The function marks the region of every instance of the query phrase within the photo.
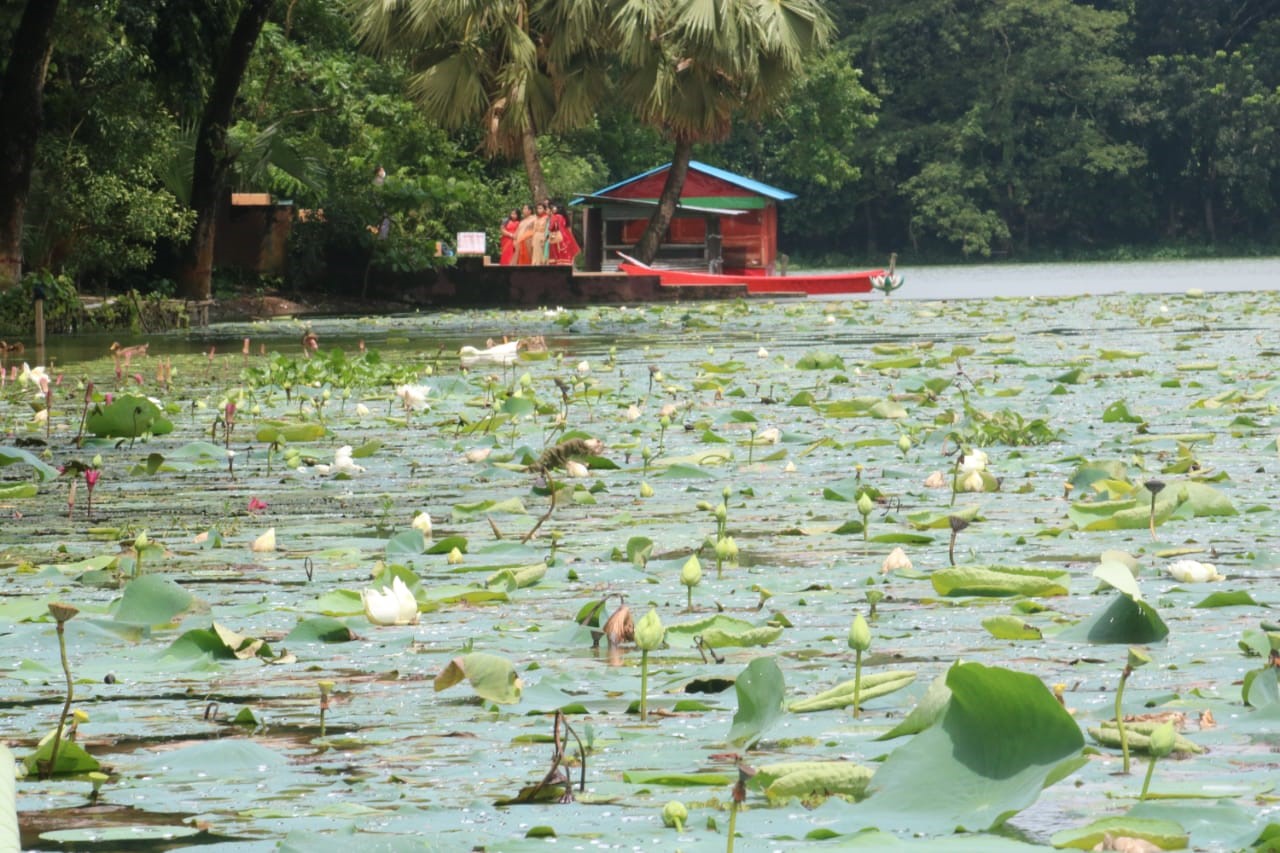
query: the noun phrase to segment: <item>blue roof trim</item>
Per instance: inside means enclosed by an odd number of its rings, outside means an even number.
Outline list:
[[[698,161],[690,161],[688,169],[701,172],[775,201],[783,201],[795,199],[795,194]],[[642,179],[666,170],[671,166],[669,162],[660,166],[594,192],[591,196],[600,196]]]

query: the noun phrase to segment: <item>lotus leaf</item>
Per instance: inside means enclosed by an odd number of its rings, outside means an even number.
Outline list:
[[[1079,727],[1040,680],[1030,675],[974,663],[957,663],[950,668],[946,683],[953,693],[939,721],[891,753],[872,779],[871,796],[856,808],[860,819],[884,828],[899,828],[917,832],[944,833],[962,829],[973,831],[996,828],[1037,799],[1041,789],[1061,780],[1084,764],[1083,739]]]
[[[783,675],[775,659],[771,657],[755,658],[736,679],[735,686],[738,704],[728,736],[728,741],[740,747],[750,747],[784,715],[785,685]]]
[[[1062,571],[1000,566],[960,566],[933,572],[930,576],[934,589],[942,596],[1009,596],[1013,595],[1034,596],[1060,596],[1068,594],[1067,584],[1068,574]]]
[[[117,397],[108,405],[95,404],[87,416],[85,427],[88,432],[99,437],[134,438],[149,434],[158,436],[173,432],[173,423],[164,417],[158,405],[149,398],[130,394],[124,394]]]
[[[472,653],[455,657],[434,680],[434,691],[440,692],[466,679],[475,693],[483,699],[499,704],[514,704],[520,701],[523,686],[510,661],[503,657],[485,653]]]
[[[17,463],[25,463],[34,469],[38,478],[43,481],[51,480],[58,476],[58,470],[44,462],[38,457],[30,452],[17,447],[5,446],[0,446],[0,468]]]
[[[1118,816],[1099,819],[1081,828],[1061,831],[1054,834],[1051,840],[1053,847],[1092,850],[1108,836],[1117,837],[1138,838],[1149,842],[1164,850],[1173,850],[1186,848],[1189,836],[1178,823],[1167,820]]]

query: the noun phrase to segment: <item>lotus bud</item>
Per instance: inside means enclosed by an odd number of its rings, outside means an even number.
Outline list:
[[[646,482],[642,481],[639,492],[641,498],[649,498],[654,496],[654,490],[652,486]]]
[[[274,527],[264,532],[254,540],[251,546],[252,552],[272,552],[276,550],[276,532]]]
[[[147,533],[144,529],[136,535],[134,541],[134,546],[135,550],[140,551],[149,545],[149,538]]]
[[[868,493],[864,491],[859,497],[857,501],[857,509],[860,514],[865,517],[871,514],[874,508],[874,503]]]
[[[733,562],[737,559],[739,552],[738,548],[732,537],[722,537],[715,543],[715,552],[718,559],[725,561]]]
[[[664,639],[665,631],[655,608],[651,608],[646,614],[635,626],[635,637],[636,645],[643,651],[652,651],[660,647]]]
[[[909,570],[914,567],[910,559],[901,547],[895,547],[883,561],[881,569],[881,574],[887,574],[893,571],[902,570]]]
[[[456,565],[463,562],[463,554],[456,545],[448,554],[447,560],[450,565]]]
[[[1135,669],[1152,662],[1151,658],[1145,651],[1131,646],[1128,650],[1128,660],[1127,664],[1130,669]]]
[[[693,587],[699,584],[702,578],[702,570],[700,562],[696,554],[694,554],[683,565],[680,579],[682,584],[688,587]]]
[[[700,501],[696,504],[696,508],[702,511],[713,511],[714,507],[707,501]]]
[[[662,812],[662,817],[664,826],[676,828],[678,832],[683,832],[683,825],[688,817],[688,811],[684,804],[678,801],[670,801],[664,805]]]
[[[853,651],[864,652],[868,650],[872,640],[870,628],[864,617],[859,613],[852,622],[848,638],[848,645]]]
[[[912,442],[910,437],[905,433],[899,436],[897,443],[898,449],[904,454],[908,452],[912,446]]]
[[[727,518],[727,508],[726,504],[722,502],[722,503],[716,506],[714,510],[714,515],[718,522],[724,522]]]
[[[428,512],[419,512],[413,518],[411,524],[412,528],[420,531],[426,539],[431,539],[432,535],[432,523]]]
[[[1150,736],[1150,753],[1157,758],[1162,758],[1169,755],[1173,751],[1176,741],[1176,733],[1172,723],[1166,722],[1153,730]]]
[[[722,490],[722,499],[726,502],[730,497],[732,493],[729,486],[725,486]]]

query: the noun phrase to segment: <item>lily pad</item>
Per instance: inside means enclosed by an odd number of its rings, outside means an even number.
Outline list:
[[[981,831],[998,827],[1037,799],[1042,789],[1061,780],[1084,764],[1083,741],[1079,726],[1037,677],[1005,669],[973,663],[953,664],[946,679],[952,695],[942,716],[934,725],[891,753],[872,779],[872,795],[855,809],[862,819],[878,826],[920,832]],[[949,793],[942,799],[936,793],[942,789]]]
[[[519,702],[523,684],[514,671],[512,663],[504,657],[483,653],[471,653],[454,658],[434,680],[433,687],[436,692],[443,691],[465,679],[469,682],[474,692],[482,698],[500,704],[514,704]]]

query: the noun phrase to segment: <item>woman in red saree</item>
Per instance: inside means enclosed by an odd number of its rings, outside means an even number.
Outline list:
[[[580,251],[580,247],[573,234],[572,229],[566,217],[558,204],[548,203],[551,211],[549,263],[553,264],[572,265],[576,256]]]
[[[514,261],[516,252],[515,241],[515,236],[520,224],[520,212],[512,208],[508,217],[501,226],[500,251],[499,265],[511,265]]]
[[[514,237],[515,249],[515,264],[520,265],[528,265],[534,263],[533,256],[533,239],[536,223],[536,219],[530,206],[525,204],[521,212],[522,216]]]

